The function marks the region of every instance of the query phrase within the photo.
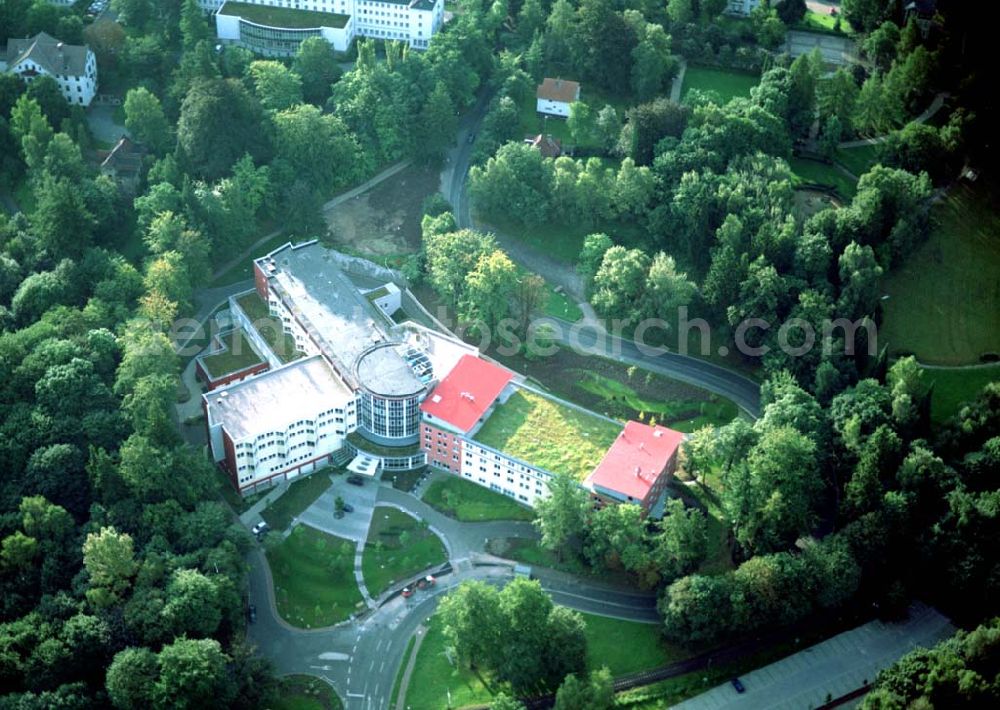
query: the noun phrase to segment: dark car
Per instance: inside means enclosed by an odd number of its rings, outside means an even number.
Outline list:
[[[435,579],[432,575],[428,575],[417,582],[417,589],[423,590],[432,587],[437,583]]]
[[[353,506],[348,503],[344,503],[342,507],[342,511],[345,513],[350,513],[354,512],[354,510]]]
[[[739,678],[731,678],[731,683],[736,692],[741,694],[745,692],[746,688]]]
[[[476,137],[476,133],[470,133],[468,137],[467,142],[470,144],[474,143]]]
[[[352,475],[347,477],[347,483],[357,486],[364,486],[364,478],[359,475]]]
[[[248,619],[249,623],[253,624],[256,620],[256,608],[254,604],[250,604],[248,608],[248,613],[247,611]]]

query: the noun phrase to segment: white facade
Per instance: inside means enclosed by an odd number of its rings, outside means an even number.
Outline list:
[[[69,104],[88,107],[96,95],[98,82],[96,56],[88,47],[69,46],[40,34],[34,41],[52,45],[47,47],[32,48],[19,57],[9,56],[7,70],[29,83],[39,76],[51,76],[57,83],[63,96]]]
[[[461,476],[493,490],[506,495],[528,505],[534,506],[536,500],[547,496],[549,491],[547,483],[551,476],[548,472],[519,461],[509,456],[484,446],[469,438],[465,438],[462,442]]]
[[[760,0],[728,0],[728,4],[726,10],[725,9],[726,14],[747,16],[760,5]]]
[[[298,43],[310,36],[322,36],[338,51],[346,51],[355,37],[360,36],[407,42],[411,47],[421,49],[428,47],[431,37],[442,27],[444,16],[444,0],[402,0],[398,2],[367,0],[242,0],[248,4],[280,7],[289,10],[317,11],[342,15],[349,17],[343,27],[285,28],[264,25],[238,17],[238,7],[226,8],[223,15],[218,13],[225,0],[199,0],[199,5],[207,12],[215,13],[217,34],[220,39],[239,43],[263,54],[282,55],[293,54]]]

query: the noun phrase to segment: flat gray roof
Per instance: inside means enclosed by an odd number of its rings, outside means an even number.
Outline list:
[[[272,431],[284,430],[290,422],[298,420],[302,414],[330,409],[353,397],[353,393],[345,386],[321,356],[315,355],[224,388],[203,395],[209,407],[209,424],[221,424],[235,441]]]
[[[416,394],[425,388],[425,384],[415,375],[412,367],[400,354],[398,348],[405,346],[387,344],[373,349],[361,356],[357,363],[356,372],[360,384],[372,393],[393,397],[402,397]]]
[[[369,301],[341,270],[328,249],[313,241],[304,244],[284,246],[257,260],[273,288],[318,344],[322,352],[352,388],[360,387],[356,371],[359,356],[375,344],[394,341],[391,331],[393,325],[381,311]],[[386,349],[386,353],[378,357],[387,359],[378,369],[400,373],[407,363],[394,349]],[[367,378],[364,384],[376,391],[381,387]],[[390,359],[398,360],[395,367],[387,367]],[[413,383],[402,385],[404,389]]]

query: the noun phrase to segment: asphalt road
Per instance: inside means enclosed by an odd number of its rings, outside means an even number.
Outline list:
[[[754,418],[760,415],[760,391],[757,383],[733,371],[702,359],[676,353],[643,351],[635,343],[610,336],[593,328],[556,319],[551,319],[558,332],[562,343],[578,346],[593,353],[650,369],[661,374],[702,388],[732,400],[745,412]],[[457,225],[461,228],[473,227],[467,191],[467,178],[471,162],[473,145],[468,139],[479,131],[490,100],[484,95],[460,123],[457,145],[449,152],[447,163],[442,173],[442,186],[453,209]],[[559,282],[572,294],[575,284]],[[515,250],[511,254],[516,260],[525,261]]]

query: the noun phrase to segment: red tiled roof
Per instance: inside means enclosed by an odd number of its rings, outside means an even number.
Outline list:
[[[536,89],[536,97],[540,99],[569,103],[579,100],[580,92],[580,84],[575,81],[546,77],[543,81]]]
[[[514,375],[508,370],[471,355],[464,355],[450,372],[435,388],[428,398],[421,404],[421,411],[443,421],[464,432],[471,430],[479,419],[494,402]]]
[[[644,499],[660,474],[683,440],[683,434],[662,426],[652,426],[630,420],[605,455],[601,461],[587,479],[586,483],[615,491],[639,501]]]

